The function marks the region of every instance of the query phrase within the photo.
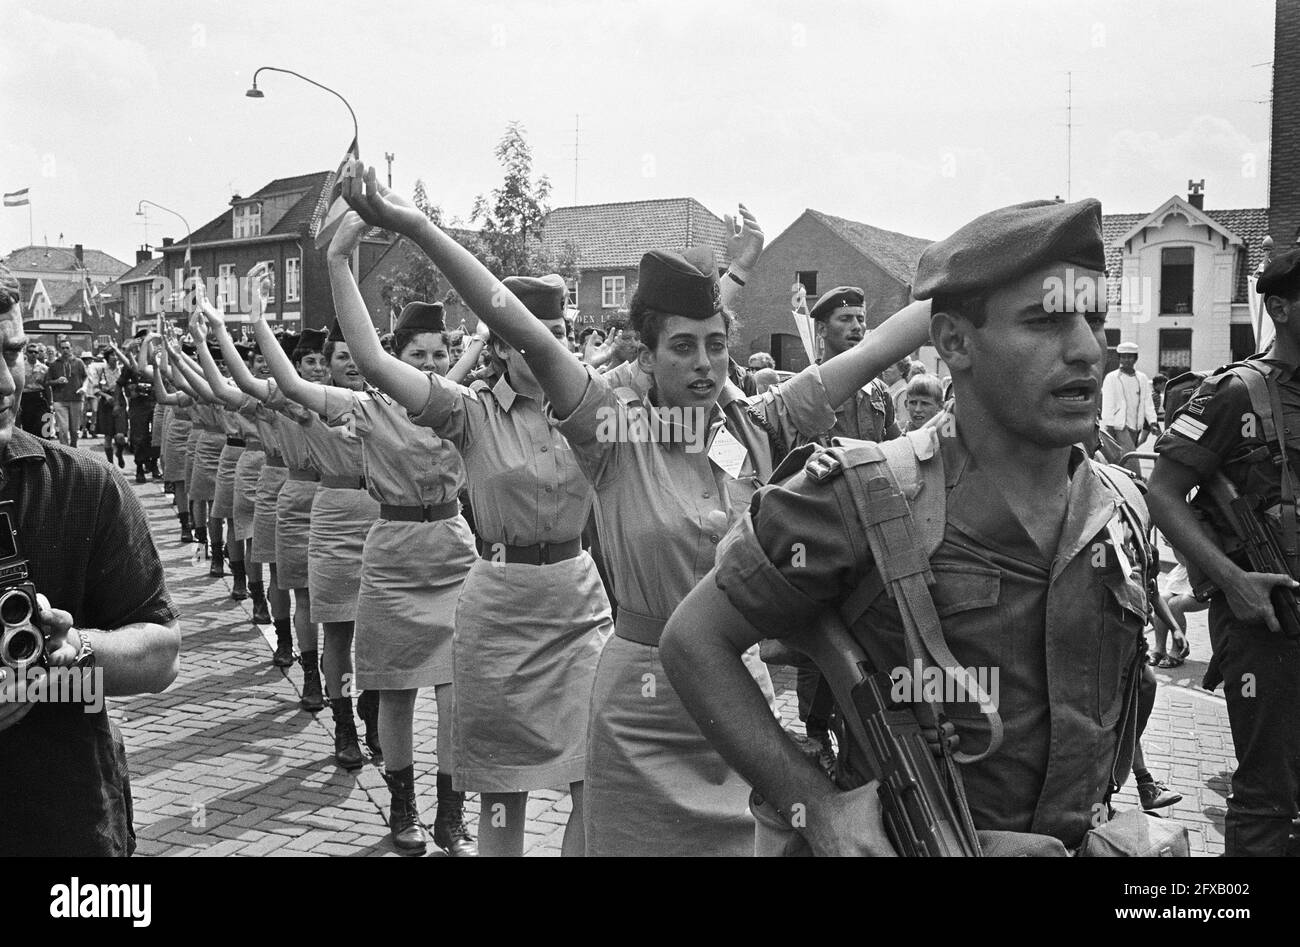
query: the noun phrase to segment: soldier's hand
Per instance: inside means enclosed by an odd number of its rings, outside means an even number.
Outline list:
[[[947,743],[949,751],[956,751],[960,743],[960,738],[956,731],[955,725],[950,721],[945,719],[940,728],[926,727],[921,728],[922,734],[933,755],[937,758],[942,758],[944,754],[943,743]]]
[[[1239,582],[1224,590],[1227,602],[1235,618],[1244,623],[1263,623],[1274,633],[1282,633],[1270,596],[1272,589],[1278,586],[1294,589],[1300,588],[1300,584],[1287,575],[1268,573],[1245,572]]]
[[[888,839],[883,819],[883,811],[878,791],[879,781],[873,780],[863,786],[851,791],[830,793],[809,809],[804,834],[815,855],[821,856],[874,857],[896,857],[897,853]]]

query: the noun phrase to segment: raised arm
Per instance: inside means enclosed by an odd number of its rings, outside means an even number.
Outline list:
[[[207,345],[207,322],[202,314],[196,312],[191,322],[191,331],[198,343],[196,348],[199,362],[206,380],[216,399],[224,406],[232,410],[238,410],[244,402],[244,396],[235,386],[222,375]],[[228,366],[232,362],[243,363],[235,350],[232,357],[226,356]]]
[[[739,226],[731,215],[724,215],[724,226],[728,235],[728,269],[720,281],[721,302],[729,310],[734,310],[734,304],[752,269],[761,254],[765,239],[756,217],[741,203],[739,207],[741,222]]]
[[[155,399],[159,404],[186,407],[193,403],[192,399],[180,391],[172,390],[169,373],[165,367],[165,349],[155,355],[155,361],[153,377],[155,381],[153,389]]]
[[[263,314],[259,313],[259,317],[253,323],[254,336],[277,384],[284,396],[319,414],[325,414],[328,410],[325,387],[306,381],[299,376],[290,359],[281,348]]]
[[[475,332],[465,343],[464,351],[461,357],[445,376],[447,380],[456,384],[463,384],[465,379],[476,367],[490,335],[490,328],[480,320]]]
[[[429,381],[423,372],[384,351],[351,270],[350,259],[369,227],[356,212],[349,212],[343,219],[331,242],[327,254],[327,265],[337,318],[353,359],[365,379],[392,397],[409,412],[416,413],[423,409],[429,394]]]
[[[192,395],[207,403],[215,405],[221,404],[203,376],[202,368],[177,347],[171,352],[174,368],[178,370],[181,376],[185,380]],[[200,346],[206,343],[198,342]]]
[[[374,168],[355,161],[348,166],[343,183],[343,196],[367,223],[401,233],[416,242],[478,316],[497,335],[523,354],[558,417],[566,417],[578,406],[586,390],[588,375],[583,365],[551,332],[468,251],[438,228],[416,207],[378,182]]]
[[[820,366],[821,379],[830,405],[840,406],[885,369],[929,341],[931,305],[928,300],[910,303],[890,317],[853,348],[830,359]]]

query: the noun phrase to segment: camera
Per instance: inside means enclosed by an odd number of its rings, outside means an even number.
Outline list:
[[[0,630],[0,665],[18,671],[34,665],[45,666],[45,637],[39,626],[39,609],[34,585],[29,581],[27,561],[22,555],[16,526],[15,505],[14,501],[2,501],[0,505]]]

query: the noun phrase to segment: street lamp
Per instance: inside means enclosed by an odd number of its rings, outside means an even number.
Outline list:
[[[187,230],[186,245],[186,267],[188,271],[191,260],[192,242],[192,231],[188,222],[180,213],[157,203],[146,199],[141,199],[138,203],[136,216],[146,216],[143,207],[147,204],[177,217],[183,224]],[[175,287],[173,291],[173,302],[175,302],[175,293],[180,291],[181,287]]]
[[[264,93],[257,87],[257,76],[263,71],[271,71],[289,74],[330,93],[339,99],[347,108],[354,124],[354,141],[358,136],[358,128],[356,116],[350,104],[340,93],[333,89],[294,71],[277,67],[262,66],[255,71],[251,87],[245,93],[248,98],[264,98]]]

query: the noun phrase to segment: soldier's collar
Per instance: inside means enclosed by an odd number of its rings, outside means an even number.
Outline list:
[[[509,412],[518,395],[507,380],[506,376],[503,372],[498,378],[491,390],[496,400],[503,410]]]

